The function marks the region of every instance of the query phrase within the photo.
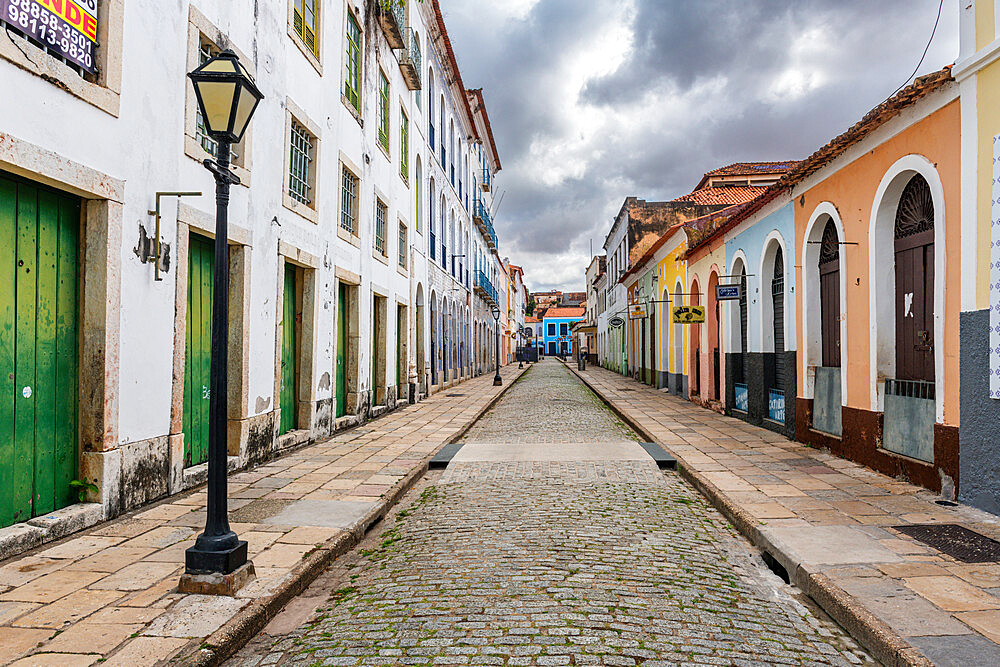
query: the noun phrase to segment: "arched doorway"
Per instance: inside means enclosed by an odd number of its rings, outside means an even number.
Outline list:
[[[719,401],[721,392],[721,368],[719,330],[719,303],[716,297],[716,288],[719,283],[718,272],[713,270],[710,274],[707,291],[707,344],[710,379],[709,384],[709,400]]]
[[[418,283],[416,293],[415,333],[416,349],[416,369],[418,388],[418,392],[427,395],[425,363],[425,337],[424,328],[425,308],[423,294],[422,285]]]
[[[894,241],[896,296],[896,379],[933,383],[935,378],[933,347],[934,317],[934,207],[928,182],[918,173],[912,177],[903,190],[895,216]]]
[[[431,295],[430,316],[430,328],[431,332],[430,349],[431,371],[431,385],[438,385],[438,350],[440,345],[438,327],[439,314],[437,304],[437,298],[433,291]]]
[[[774,254],[770,285],[771,321],[774,349],[773,373],[769,384],[768,401],[768,419],[784,424],[785,406],[785,302],[785,271],[782,246],[777,245]]]
[[[689,392],[691,397],[700,400],[701,390],[701,324],[684,325],[690,327],[689,382]],[[690,292],[688,297],[689,305],[695,306],[700,305],[700,285],[697,277],[691,283]]]
[[[673,369],[676,379],[676,385],[672,388],[675,394],[680,395],[684,395],[684,385],[683,378],[686,372],[684,360],[684,325],[677,323],[673,325],[674,360]],[[679,280],[675,285],[673,304],[670,304],[675,307],[684,305],[683,286]]]

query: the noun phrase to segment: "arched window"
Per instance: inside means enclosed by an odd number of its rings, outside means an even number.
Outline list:
[[[433,110],[434,87],[434,76],[433,69],[429,67],[428,70],[428,110],[427,114],[428,122],[428,142],[431,148],[433,155],[435,142],[434,109]]]
[[[429,214],[428,218],[429,222],[429,246],[430,256],[432,260],[436,258],[436,235],[434,211],[435,197],[435,181],[431,176],[429,188]]]
[[[448,244],[446,218],[446,201],[443,191],[440,198],[440,218],[441,256],[440,258],[441,266],[447,270],[447,248]]]
[[[415,227],[417,234],[422,234],[422,228],[422,168],[420,155],[418,155],[416,160],[415,175],[415,213],[414,217],[415,223]]]
[[[451,211],[449,219],[448,236],[449,242],[452,248],[458,247],[455,233],[454,211]],[[453,277],[455,276],[455,263],[454,250],[453,255],[450,259],[450,270]]]
[[[822,367],[841,367],[840,284],[840,246],[836,226],[832,218],[828,218],[824,229],[820,246],[819,259],[822,359]]]
[[[439,114],[441,139],[440,146],[440,156],[442,169],[446,169],[446,139],[445,116],[445,107],[444,96],[441,94],[440,99]]]
[[[933,344],[934,320],[934,207],[928,182],[919,174],[912,177],[901,194],[895,218],[894,237],[896,292],[896,378],[904,380],[919,380],[931,382],[935,379]]]
[[[785,365],[784,360],[785,345],[784,334],[784,273],[783,252],[779,244],[775,250],[771,287],[772,312],[774,339],[774,350],[775,356],[774,367],[775,371],[773,389],[780,391],[784,390]]]

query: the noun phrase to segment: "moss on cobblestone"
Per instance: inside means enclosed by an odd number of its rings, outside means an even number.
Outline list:
[[[660,473],[651,462],[593,463],[586,470],[505,463],[453,463],[439,480],[425,488],[365,552],[349,576],[314,619],[274,647],[265,659],[240,664],[291,666],[433,664],[613,665],[708,664],[791,664],[848,665],[868,659],[836,625],[817,619],[774,584],[775,578],[755,565],[745,544],[720,514],[673,473]],[[468,436],[487,440],[504,434],[521,443],[552,430],[552,424],[535,425],[540,395],[569,398],[559,424],[544,442],[576,442],[598,438],[621,440],[630,437],[604,407],[564,385],[566,370],[554,364],[536,365]]]

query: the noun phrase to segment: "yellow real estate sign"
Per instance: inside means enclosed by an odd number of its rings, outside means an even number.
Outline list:
[[[704,306],[675,306],[672,312],[672,319],[674,324],[696,324],[705,323],[706,316]]]

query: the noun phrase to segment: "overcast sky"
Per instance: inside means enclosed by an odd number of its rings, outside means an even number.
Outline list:
[[[503,166],[495,193],[507,192],[495,220],[502,255],[523,266],[529,289],[583,290],[591,240],[598,255],[613,218],[626,196],[665,201],[690,192],[704,172],[735,161],[802,159],[848,127],[899,87],[916,66],[933,27],[940,0],[440,0],[466,87],[482,86]],[[957,0],[945,0],[939,27],[919,73],[934,71],[955,61],[958,49]]]

